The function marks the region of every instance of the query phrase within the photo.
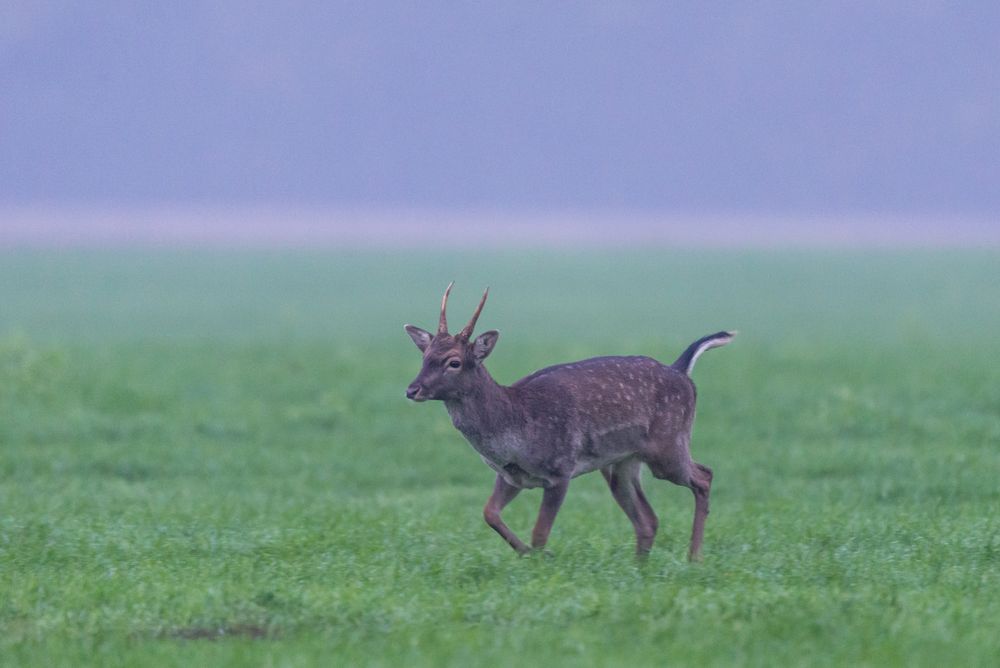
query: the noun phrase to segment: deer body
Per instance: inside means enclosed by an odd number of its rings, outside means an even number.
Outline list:
[[[647,435],[659,423],[678,426],[677,433],[685,433],[693,417],[694,387],[688,376],[647,357],[602,357],[542,369],[507,388],[496,384],[483,367],[484,380],[496,386],[493,397],[474,396],[444,401],[454,425],[466,438],[487,464],[510,484],[520,488],[546,487],[561,479],[571,478],[603,468],[635,454]]]
[[[483,364],[499,337],[493,330],[470,341],[472,330],[485,301],[486,293],[470,323],[457,336],[448,335],[444,310],[451,285],[443,301],[439,328],[436,336],[408,324],[407,331],[424,354],[424,367],[406,392],[414,400],[443,399],[453,423],[496,475],[493,494],[484,508],[484,518],[519,554],[530,550],[502,521],[500,512],[523,488],[544,488],[539,517],[532,534],[532,549],[544,546],[571,478],[597,470],[602,472],[615,498],[635,527],[639,555],[649,552],[659,523],[640,486],[640,464],[647,464],[654,476],[691,488],[695,496],[695,515],[689,556],[693,559],[699,554],[712,476],[711,469],[691,460],[689,442],[695,413],[696,389],[688,374],[698,356],[707,349],[728,343],[734,333],[722,332],[697,340],[670,366],[647,357],[600,357],[544,368],[506,387],[495,382]]]

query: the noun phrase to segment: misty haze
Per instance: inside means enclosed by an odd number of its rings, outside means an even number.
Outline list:
[[[788,5],[615,2],[474,4],[181,2],[164,5],[109,2],[82,4],[53,0],[5,3],[0,16],[0,195],[8,242],[24,239],[25,217],[50,215],[56,228],[77,211],[111,218],[148,207],[191,219],[200,208],[232,208],[327,217],[322,227],[343,228],[349,212],[430,222],[441,212],[465,216],[474,228],[494,218],[560,218],[563,226],[598,219],[674,220],[709,216],[738,228],[740,217],[781,218],[769,231],[852,218],[860,231],[877,217],[909,222],[875,238],[905,239],[908,224],[940,231],[915,235],[920,242],[946,239],[959,219],[958,239],[997,241],[988,228],[1000,212],[1000,8],[996,3],[837,3],[794,10]],[[792,232],[790,236],[832,241],[852,235],[850,222],[846,232]],[[711,233],[662,232],[663,241],[699,241]],[[635,241],[651,238],[639,229]]]

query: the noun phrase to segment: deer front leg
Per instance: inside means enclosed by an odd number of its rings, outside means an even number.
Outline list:
[[[536,550],[543,548],[546,543],[556,516],[565,497],[569,484],[569,478],[555,482],[552,486],[544,488],[542,501],[537,520],[532,533],[532,548]]]
[[[501,512],[518,494],[522,490],[507,483],[501,476],[497,475],[493,491],[484,508],[484,518],[487,524],[505,539],[512,548],[522,555],[530,551],[530,548],[521,541],[507,526],[501,519]]]

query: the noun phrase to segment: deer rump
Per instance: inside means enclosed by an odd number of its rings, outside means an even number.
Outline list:
[[[635,527],[638,554],[646,554],[652,545],[659,522],[640,486],[640,466],[645,463],[655,477],[690,488],[696,499],[689,558],[699,557],[712,477],[711,469],[690,459],[690,437],[695,413],[696,389],[689,376],[698,357],[706,350],[731,342],[735,332],[719,332],[694,341],[670,366],[648,357],[600,357],[549,367],[535,372],[508,387],[496,383],[483,364],[494,348],[500,334],[491,330],[472,339],[473,330],[488,295],[487,289],[469,323],[455,336],[447,332],[446,309],[451,284],[445,291],[436,335],[408,324],[405,329],[423,354],[423,367],[405,393],[414,401],[443,400],[455,426],[496,474],[493,493],[483,510],[486,521],[520,554],[544,546],[571,478],[600,469],[614,497]],[[543,499],[529,549],[503,522],[500,511],[524,488],[543,487]]]

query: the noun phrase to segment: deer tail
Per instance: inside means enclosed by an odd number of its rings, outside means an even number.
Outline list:
[[[701,354],[707,350],[728,344],[736,335],[737,331],[721,331],[701,338],[692,343],[677,359],[672,365],[672,367],[689,375],[693,369],[696,361]]]

